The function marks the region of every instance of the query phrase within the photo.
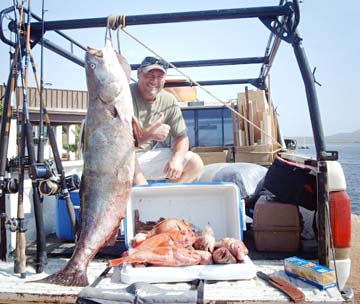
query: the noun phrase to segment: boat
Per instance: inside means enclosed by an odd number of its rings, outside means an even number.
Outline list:
[[[309,149],[309,147],[306,143],[306,141],[304,137],[302,142],[303,143],[296,148],[300,149]]]
[[[126,274],[138,273],[133,268],[125,267],[108,268],[109,256],[121,253],[129,244],[131,215],[127,215],[118,236],[117,247],[108,248],[90,263],[88,273],[91,283],[87,288],[57,286],[32,282],[53,273],[65,265],[75,245],[73,240],[61,240],[56,233],[55,220],[65,217],[56,210],[60,202],[59,195],[46,195],[43,202],[44,226],[42,230],[36,227],[34,219],[31,172],[27,169],[24,184],[25,191],[21,223],[26,225],[26,232],[18,224],[20,217],[17,213],[18,200],[14,184],[18,170],[10,170],[22,163],[15,159],[5,164],[6,155],[2,150],[1,167],[7,172],[0,172],[1,184],[1,204],[4,215],[2,222],[0,276],[0,301],[7,303],[72,303],[79,301],[86,303],[103,300],[118,302],[124,297],[136,297],[133,290],[137,290],[137,297],[146,287],[156,295],[174,293],[178,296],[190,295],[200,303],[249,302],[289,302],[289,297],[271,285],[272,279],[258,271],[280,278],[303,293],[307,302],[319,302],[330,303],[351,301],[353,296],[351,288],[345,286],[350,274],[350,254],[351,216],[350,201],[346,193],[346,180],[335,151],[326,151],[325,139],[322,132],[320,115],[313,76],[308,64],[302,38],[297,30],[300,14],[297,1],[280,1],[279,6],[257,7],[190,12],[164,13],[155,15],[126,16],[127,24],[151,24],[160,23],[251,18],[257,16],[270,32],[272,47],[268,47],[264,57],[216,59],[172,62],[179,67],[198,67],[256,63],[262,65],[259,78],[209,80],[193,82],[181,81],[181,85],[195,86],[239,84],[248,84],[254,86],[255,90],[245,88],[245,92],[239,92],[238,100],[219,105],[184,105],[182,110],[189,126],[193,126],[193,132],[190,136],[192,148],[207,148],[198,150],[201,157],[210,156],[206,169],[198,183],[183,184],[172,186],[162,183],[140,188],[133,187],[131,205],[135,200],[134,194],[141,200],[148,198],[150,193],[165,202],[173,199],[175,192],[187,202],[193,201],[204,203],[217,202],[219,194],[231,193],[227,202],[233,202],[237,209],[217,208],[219,215],[225,209],[230,221],[221,221],[243,239],[250,252],[246,262],[232,266],[211,277],[211,271],[207,267],[207,280],[198,273],[180,282],[175,281],[181,269],[167,269],[160,273],[146,276],[150,284],[137,284],[123,281]],[[287,147],[276,119],[276,115],[269,91],[267,77],[281,40],[292,44],[306,88],[309,108],[316,151],[316,159],[299,156],[291,150],[291,145]],[[270,192],[261,193],[259,198],[250,194],[242,197],[240,189],[248,180],[242,180],[241,186],[237,183],[245,165],[260,168],[262,172],[272,172],[269,185],[281,191],[276,196],[288,195],[293,198],[296,191],[290,191],[293,179],[300,173],[305,179],[305,183],[300,184],[306,194],[316,198],[308,211],[307,227],[311,227],[315,217],[318,224],[317,232],[308,231],[311,235],[304,239],[300,238],[300,223],[295,221],[280,228],[278,224],[264,222],[259,216],[267,207],[266,203],[258,203],[258,199],[268,197],[278,209],[271,209],[273,216],[267,216],[264,220],[270,220],[281,213],[299,220],[299,206],[274,197]],[[296,255],[336,272],[336,279],[332,286],[322,289],[289,275],[284,268],[284,260]],[[107,18],[33,22],[30,28],[34,46],[40,41],[42,24],[49,31],[107,26]],[[27,266],[20,272],[14,266],[15,249],[21,243],[16,240],[14,231],[25,234],[28,246]],[[46,47],[83,67],[83,62],[71,53],[47,40],[42,40]],[[63,162],[63,168],[66,173],[82,175],[82,160]],[[5,132],[9,126],[4,122],[8,116],[8,107],[4,107],[1,134],[1,147],[12,146],[7,140],[15,143],[14,138],[8,139]],[[46,234],[46,257],[39,255],[39,232]],[[242,270],[242,279],[229,277],[231,268],[249,266],[251,271]],[[50,160],[35,165],[42,172],[53,171],[53,164]],[[17,46],[5,36],[2,22],[0,28],[0,39],[8,45]],[[9,7],[0,12],[1,21],[14,11],[16,7]],[[172,284],[161,280],[167,271],[173,271]],[[203,111],[207,121],[201,120],[195,111]],[[268,239],[276,237],[270,245],[263,241],[259,242],[264,236]],[[184,214],[191,215],[195,207],[186,207]],[[5,102],[9,103],[11,93],[9,88],[5,94]],[[64,186],[51,176],[57,190]],[[208,215],[209,210],[203,208],[202,220]],[[66,224],[60,224],[58,229],[70,229]],[[273,181],[282,176],[280,187]],[[117,16],[118,23],[125,22],[121,16]],[[46,181],[51,178],[44,174],[41,179]],[[315,177],[317,181],[314,189],[311,183]],[[11,76],[6,87],[11,88]],[[310,199],[304,198],[301,202],[306,204]],[[199,191],[199,187],[207,187],[205,191]],[[329,252],[335,253],[330,259]],[[217,116],[209,115],[215,111]],[[261,184],[257,181],[255,189]]]
[[[296,150],[297,146],[297,141],[294,139],[284,139],[286,147],[288,148],[286,149],[292,150]]]

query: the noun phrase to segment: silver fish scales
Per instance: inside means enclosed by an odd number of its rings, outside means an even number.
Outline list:
[[[85,286],[89,284],[86,271],[89,263],[103,246],[113,244],[116,239],[120,223],[124,216],[131,189],[134,174],[135,158],[134,141],[132,127],[133,107],[127,78],[109,41],[103,49],[88,48],[85,58],[87,83],[89,94],[89,102],[85,125],[84,158],[84,164],[81,188],[81,218],[76,245],[72,256],[65,268],[58,272],[40,281],[42,282],[70,286]]]

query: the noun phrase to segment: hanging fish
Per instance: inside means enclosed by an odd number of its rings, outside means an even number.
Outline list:
[[[132,122],[133,116],[133,108],[131,95],[127,78],[123,69],[109,40],[103,49],[88,48],[85,58],[87,83],[89,94],[89,102],[85,125],[84,164],[81,188],[81,221],[76,244],[72,257],[64,269],[40,281],[43,282],[71,286],[88,286],[87,269],[89,263],[103,246],[114,244],[119,228],[120,222],[124,218],[126,206],[129,199],[134,176],[135,154]]]

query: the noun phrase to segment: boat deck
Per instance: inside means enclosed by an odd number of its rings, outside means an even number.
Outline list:
[[[76,303],[79,294],[82,289],[81,287],[68,287],[39,283],[31,283],[31,281],[40,279],[62,268],[68,260],[64,258],[49,258],[44,272],[40,274],[36,274],[31,264],[27,268],[27,275],[25,279],[21,279],[18,275],[13,273],[13,263],[0,262],[0,303]],[[228,281],[204,281],[203,299],[205,303],[214,303],[218,301],[223,303],[227,301],[236,302],[288,302],[288,298],[259,278],[254,278],[250,280]],[[90,287],[90,291],[104,299],[108,298],[113,299],[114,295],[120,296],[122,292],[128,285],[121,283],[119,276],[119,268],[111,269],[106,275],[101,276],[106,268],[107,260],[95,259],[90,265],[88,269],[88,275],[90,284],[97,280],[97,287]],[[306,297],[306,302],[321,302],[342,303],[343,300],[336,288],[331,288],[325,291],[321,291],[301,281],[288,277],[283,270],[282,261],[259,261],[254,261],[256,269],[268,273],[275,273],[294,284],[302,290]],[[190,290],[191,285],[187,283],[177,283],[165,284],[152,284],[158,287],[177,292]]]
[[[22,279],[19,274],[15,274],[13,262],[0,262],[0,303],[77,303],[78,295],[84,289],[80,287],[69,287],[33,282],[55,272],[65,266],[73,251],[74,243],[59,241],[55,235],[50,235],[47,240],[48,248],[48,262],[43,273],[37,274],[34,269],[33,258],[35,254],[35,245],[31,244],[27,249],[28,261],[26,278]],[[227,281],[205,281],[203,292],[204,303],[230,302],[288,302],[288,298],[259,278],[255,277],[249,280]],[[100,296],[104,299],[112,299],[121,296],[128,285],[121,282],[120,268],[116,267],[104,275],[104,272],[107,268],[108,259],[119,256],[124,249],[124,241],[120,238],[115,246],[103,249],[90,264],[88,270],[89,281],[92,287],[87,287],[88,294]],[[253,250],[252,260],[255,265],[256,271],[260,270],[266,273],[274,273],[299,287],[304,293],[308,302],[321,302],[342,303],[343,299],[336,288],[331,288],[325,291],[321,291],[301,281],[288,277],[283,270],[283,266],[281,256],[276,260],[257,260]],[[161,283],[151,285],[175,292],[185,292],[191,289],[193,285],[186,283]]]
[[[47,248],[48,262],[43,273],[37,274],[34,269],[34,258],[36,254],[36,244],[30,244],[27,249],[27,271],[25,279],[20,278],[20,274],[15,274],[13,262],[0,262],[0,303],[76,303],[79,293],[84,289],[80,287],[69,287],[33,282],[55,272],[65,266],[73,251],[75,244],[71,242],[65,242],[58,239],[55,234],[47,236]],[[288,302],[288,298],[259,278],[255,277],[249,280],[227,281],[204,281],[203,298],[205,303],[228,302]],[[125,250],[124,239],[120,236],[114,247],[103,248],[90,264],[88,270],[88,275],[90,286],[86,290],[91,294],[113,300],[117,297],[126,294],[125,289],[128,285],[121,282],[120,267],[116,267],[105,274],[103,273],[107,268],[108,259],[118,257]],[[245,235],[250,252],[249,256],[255,265],[256,271],[262,271],[269,274],[274,273],[297,286],[303,291],[308,302],[320,302],[343,303],[343,299],[337,289],[333,288],[323,291],[301,281],[287,276],[283,270],[283,260],[286,256],[281,253],[275,253],[270,257],[254,250],[251,235]],[[186,292],[194,287],[188,283],[159,283],[151,285],[175,292]]]

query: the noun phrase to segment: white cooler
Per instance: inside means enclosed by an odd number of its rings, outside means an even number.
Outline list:
[[[205,226],[210,225],[214,231],[217,240],[228,237],[243,239],[243,232],[246,228],[244,202],[240,198],[238,186],[233,183],[212,182],[208,183],[190,183],[180,184],[160,183],[133,187],[131,198],[127,208],[126,218],[124,222],[126,246],[129,247],[134,236],[135,210],[139,210],[140,221],[144,222],[151,221],[158,221],[160,217],[165,218],[173,217],[184,220],[197,229],[202,230]],[[178,267],[155,267],[135,268],[130,265],[126,264],[121,267],[115,267],[115,271],[120,271],[121,281],[125,283],[130,283],[141,281],[152,283],[167,282],[183,282],[195,279],[218,280],[229,280],[250,279],[255,277],[255,267],[250,258],[246,257],[245,261],[241,263],[228,265],[201,265]]]

